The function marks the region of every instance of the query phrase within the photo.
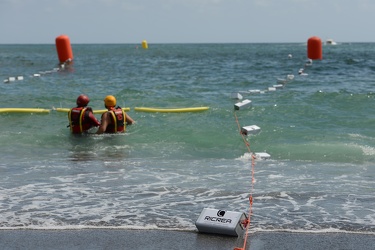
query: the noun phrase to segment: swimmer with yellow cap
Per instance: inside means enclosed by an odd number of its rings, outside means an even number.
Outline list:
[[[104,104],[106,108],[108,111],[104,112],[101,117],[101,123],[97,132],[97,134],[108,133],[112,133],[125,132],[126,128],[126,125],[130,125],[134,123],[135,122],[130,116],[126,114],[122,108],[118,106],[116,106],[116,98],[111,95],[107,95],[104,100]]]

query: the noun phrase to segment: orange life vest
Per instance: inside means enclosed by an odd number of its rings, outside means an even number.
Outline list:
[[[117,106],[114,110],[108,111],[107,111],[111,118],[112,123],[108,125],[105,132],[108,133],[114,133],[121,132],[125,132],[126,128],[126,115],[122,108]]]
[[[82,133],[86,131],[92,127],[89,117],[89,113],[92,109],[89,107],[75,107],[77,108],[73,108],[68,112],[69,124],[71,132],[77,134]]]

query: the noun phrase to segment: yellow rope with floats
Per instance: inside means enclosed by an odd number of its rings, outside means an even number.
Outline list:
[[[50,109],[34,108],[0,108],[0,113],[50,113],[51,110]]]
[[[54,108],[52,109],[58,112],[66,112],[66,113],[70,111],[70,109],[68,108]],[[93,110],[93,113],[96,114],[101,114],[109,110],[104,109],[102,110]],[[130,108],[122,108],[123,111],[130,111]]]
[[[135,111],[144,112],[155,112],[166,113],[170,113],[189,112],[196,112],[205,111],[209,109],[209,107],[200,107],[182,108],[157,108],[139,107],[135,107],[134,109]]]
[[[140,107],[135,107],[134,109],[135,111],[144,112],[149,112],[170,113],[192,112],[198,112],[205,111],[209,109],[209,107],[201,107],[179,108],[160,108]],[[51,109],[33,108],[0,108],[0,113],[50,113]],[[54,108],[53,106],[52,110],[54,111],[68,113],[70,110],[70,108]],[[93,110],[94,115],[95,114],[101,114],[107,111],[106,109],[101,109],[103,110]],[[125,111],[130,111],[130,107],[125,107],[127,108],[122,108],[124,112]]]

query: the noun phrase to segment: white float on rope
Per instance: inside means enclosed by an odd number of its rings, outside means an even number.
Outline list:
[[[270,87],[269,86],[268,91],[276,91],[276,88],[274,87]]]
[[[241,128],[241,133],[245,135],[254,134],[260,133],[261,129],[259,126],[255,125],[250,125],[252,126],[246,126]]]
[[[239,93],[231,93],[231,98],[234,99],[242,100],[243,98],[243,96]]]
[[[284,85],[282,84],[276,84],[278,85],[274,85],[272,86],[276,89],[280,89],[284,87]]]
[[[247,91],[251,94],[254,94],[261,93],[261,90],[257,89],[253,90],[249,90]]]
[[[287,83],[287,79],[283,79],[279,78],[277,79],[277,83],[282,84],[286,84]]]
[[[241,102],[235,104],[234,107],[235,110],[239,110],[240,108],[251,107],[252,103],[252,101],[247,99],[246,99]]]
[[[269,159],[271,157],[268,153],[262,152],[258,152],[254,153],[254,154],[257,160],[258,159]]]

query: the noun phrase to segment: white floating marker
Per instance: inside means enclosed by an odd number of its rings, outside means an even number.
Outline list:
[[[16,79],[19,80],[24,80],[24,77],[22,76],[17,76]]]
[[[33,74],[33,77],[40,77],[42,75],[40,74]]]
[[[258,159],[269,159],[271,157],[268,153],[262,152],[256,152],[258,153],[254,153],[254,154],[257,160]]]
[[[260,132],[261,130],[261,128],[256,125],[252,125],[250,126],[246,126],[241,128],[241,133],[245,135],[254,134],[256,134]]]
[[[256,89],[255,90],[251,90],[247,91],[251,94],[254,94],[261,93],[261,90]]]
[[[276,84],[278,85],[274,85],[272,86],[276,89],[281,89],[285,86],[282,84]]]
[[[251,107],[252,105],[252,104],[251,100],[246,99],[241,102],[235,104],[234,107],[235,110],[239,110],[239,109],[247,107]]]
[[[287,74],[287,79],[292,80],[294,79],[294,75],[292,74],[288,75]]]
[[[234,99],[242,100],[243,98],[243,96],[239,93],[231,93],[231,98]]]
[[[276,88],[274,87],[270,87],[269,86],[268,91],[276,91]]]
[[[11,82],[16,80],[16,78],[14,77],[8,77],[8,81]]]
[[[283,84],[287,83],[287,79],[283,79],[279,78],[277,79],[277,83],[282,84]]]
[[[312,59],[308,59],[305,64],[305,66],[311,66],[313,62]]]
[[[195,224],[199,232],[206,233],[218,234],[222,234],[232,236],[243,236],[245,231],[247,222],[248,222],[246,214],[244,213],[229,211],[213,209],[208,208],[204,208],[197,220]]]

